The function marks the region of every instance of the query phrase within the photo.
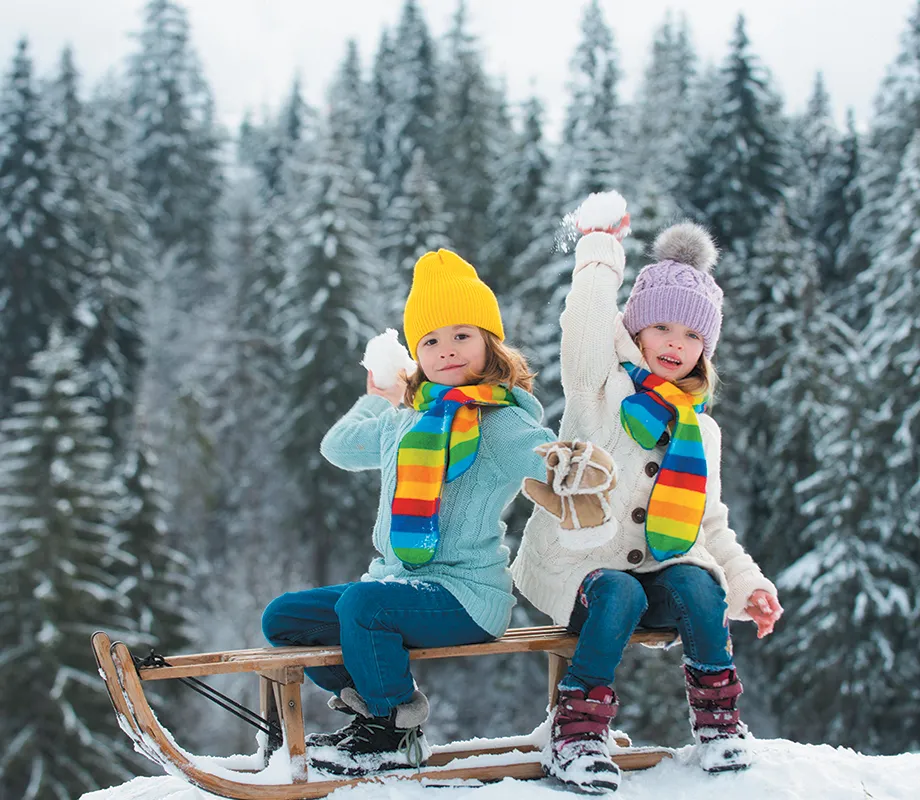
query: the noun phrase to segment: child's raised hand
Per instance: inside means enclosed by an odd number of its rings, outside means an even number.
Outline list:
[[[619,193],[611,190],[606,192],[592,193],[585,199],[574,213],[574,223],[577,229],[583,234],[594,232],[605,232],[611,234],[620,242],[630,233],[630,224],[629,215],[626,210],[627,203]]]
[[[594,232],[602,232],[612,234],[618,241],[622,241],[626,237],[630,231],[630,218],[627,212],[618,222],[600,226],[596,223],[592,224],[588,224],[583,228],[579,223],[579,230],[582,234],[586,234]]]
[[[407,383],[407,376],[405,370],[399,370],[397,379],[393,386],[387,389],[382,389],[374,383],[372,371],[368,371],[367,378],[367,393],[371,395],[381,396],[388,400],[394,407],[398,407],[403,401]]]
[[[773,632],[774,626],[783,614],[783,609],[779,602],[777,597],[762,589],[758,589],[752,593],[748,599],[746,610],[756,624],[758,629],[757,638],[762,638]]]

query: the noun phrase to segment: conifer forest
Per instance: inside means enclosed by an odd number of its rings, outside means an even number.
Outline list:
[[[571,276],[573,244],[559,223],[588,193],[615,188],[629,201],[633,230],[627,241],[627,285],[645,263],[657,230],[684,217],[708,225],[723,252],[715,274],[726,294],[723,338],[715,359],[722,383],[712,413],[723,429],[724,492],[739,539],[778,586],[786,613],[773,636],[757,642],[751,625],[733,628],[736,655],[745,679],[744,713],[756,735],[847,746],[881,755],[920,749],[920,235],[920,2],[906,22],[864,130],[835,124],[835,104],[818,73],[806,110],[791,114],[738,17],[724,61],[706,66],[695,51],[689,21],[663,13],[634,97],[623,97],[616,28],[596,0],[583,0],[561,134],[548,138],[541,98],[511,104],[499,79],[488,72],[462,0],[445,35],[434,37],[418,0],[408,0],[373,52],[345,48],[322,108],[310,106],[297,80],[269,114],[250,114],[235,131],[221,125],[185,10],[177,0],[148,0],[130,58],[96,86],[81,80],[79,52],[65,50],[50,73],[38,73],[26,39],[0,73],[0,799],[72,797],[152,770],[118,728],[90,649],[90,633],[103,628],[139,652],[173,653],[261,647],[260,612],[281,592],[358,579],[369,561],[378,488],[373,474],[338,471],[319,456],[321,436],[366,388],[361,356],[370,336],[400,324],[415,259],[429,249],[454,248],[498,294],[509,340],[530,357],[549,427],[557,428],[563,405],[559,371],[559,316]],[[415,675],[433,704],[427,734],[434,742],[529,732],[545,718],[546,658],[538,654],[423,663]],[[677,650],[636,649],[621,668],[619,723],[640,743],[682,745],[691,740]],[[221,755],[255,751],[254,732],[180,686],[156,697],[161,720],[193,750]],[[306,683],[303,692],[309,730],[339,727],[323,693]],[[257,683],[247,675],[213,680],[218,688],[257,708]],[[514,550],[532,505],[519,498],[507,517],[509,546]],[[519,599],[513,626],[549,624]]]

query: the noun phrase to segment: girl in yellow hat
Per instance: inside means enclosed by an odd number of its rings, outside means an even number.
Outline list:
[[[544,478],[546,467],[534,449],[557,438],[540,424],[543,409],[531,393],[532,375],[521,353],[506,345],[497,298],[471,266],[452,251],[427,252],[417,263],[404,314],[405,338],[418,367],[413,375],[384,390],[368,372],[367,393],[327,432],[320,449],[326,460],[347,470],[381,469],[379,512],[372,537],[378,553],[361,581],[284,594],[270,603],[263,615],[263,632],[273,645],[342,645],[344,665],[307,669],[308,678],[334,694],[329,705],[354,715],[352,722],[338,732],[308,736],[312,766],[335,774],[351,775],[418,766],[431,753],[420,727],[428,717],[428,701],[413,683],[407,647],[441,647],[488,641],[506,632],[514,601],[501,515],[527,477]]]

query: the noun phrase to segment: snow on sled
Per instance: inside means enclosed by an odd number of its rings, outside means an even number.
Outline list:
[[[304,667],[343,663],[339,647],[298,647],[266,648],[169,657],[143,661],[133,657],[125,643],[111,641],[103,631],[92,636],[92,644],[101,675],[107,687],[120,727],[133,741],[136,749],[163,769],[210,793],[238,800],[301,800],[323,797],[341,787],[397,777],[441,785],[459,780],[487,782],[506,778],[531,779],[544,777],[539,755],[548,735],[546,722],[529,736],[475,740],[434,748],[425,766],[414,772],[402,771],[357,778],[330,779],[309,767],[300,694]],[[145,696],[144,681],[178,679],[194,680],[199,692],[218,694],[196,679],[202,676],[250,671],[260,677],[260,715],[238,706],[261,730],[259,752],[249,757],[222,758],[193,755],[182,749],[157,719]],[[574,650],[576,637],[557,626],[512,629],[494,642],[453,647],[412,649],[409,656],[414,660],[518,652],[546,652],[549,657],[550,707],[555,701],[556,687]],[[613,758],[623,770],[650,768],[672,753],[664,748],[633,748],[627,736],[617,733],[612,749]],[[638,631],[630,641],[655,647],[670,644],[677,638],[673,632]]]

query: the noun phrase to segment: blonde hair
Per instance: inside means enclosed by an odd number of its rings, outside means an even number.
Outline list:
[[[675,382],[676,386],[684,392],[693,395],[704,395],[708,397],[707,404],[711,405],[714,400],[719,381],[717,372],[713,363],[702,353],[697,363],[688,375]]]
[[[486,347],[486,360],[482,372],[470,376],[470,384],[501,384],[509,390],[518,387],[531,393],[535,374],[531,372],[525,356],[518,350],[506,344],[491,332],[480,328]],[[415,395],[422,382],[428,380],[420,366],[407,382],[404,398],[405,405],[412,408]]]

